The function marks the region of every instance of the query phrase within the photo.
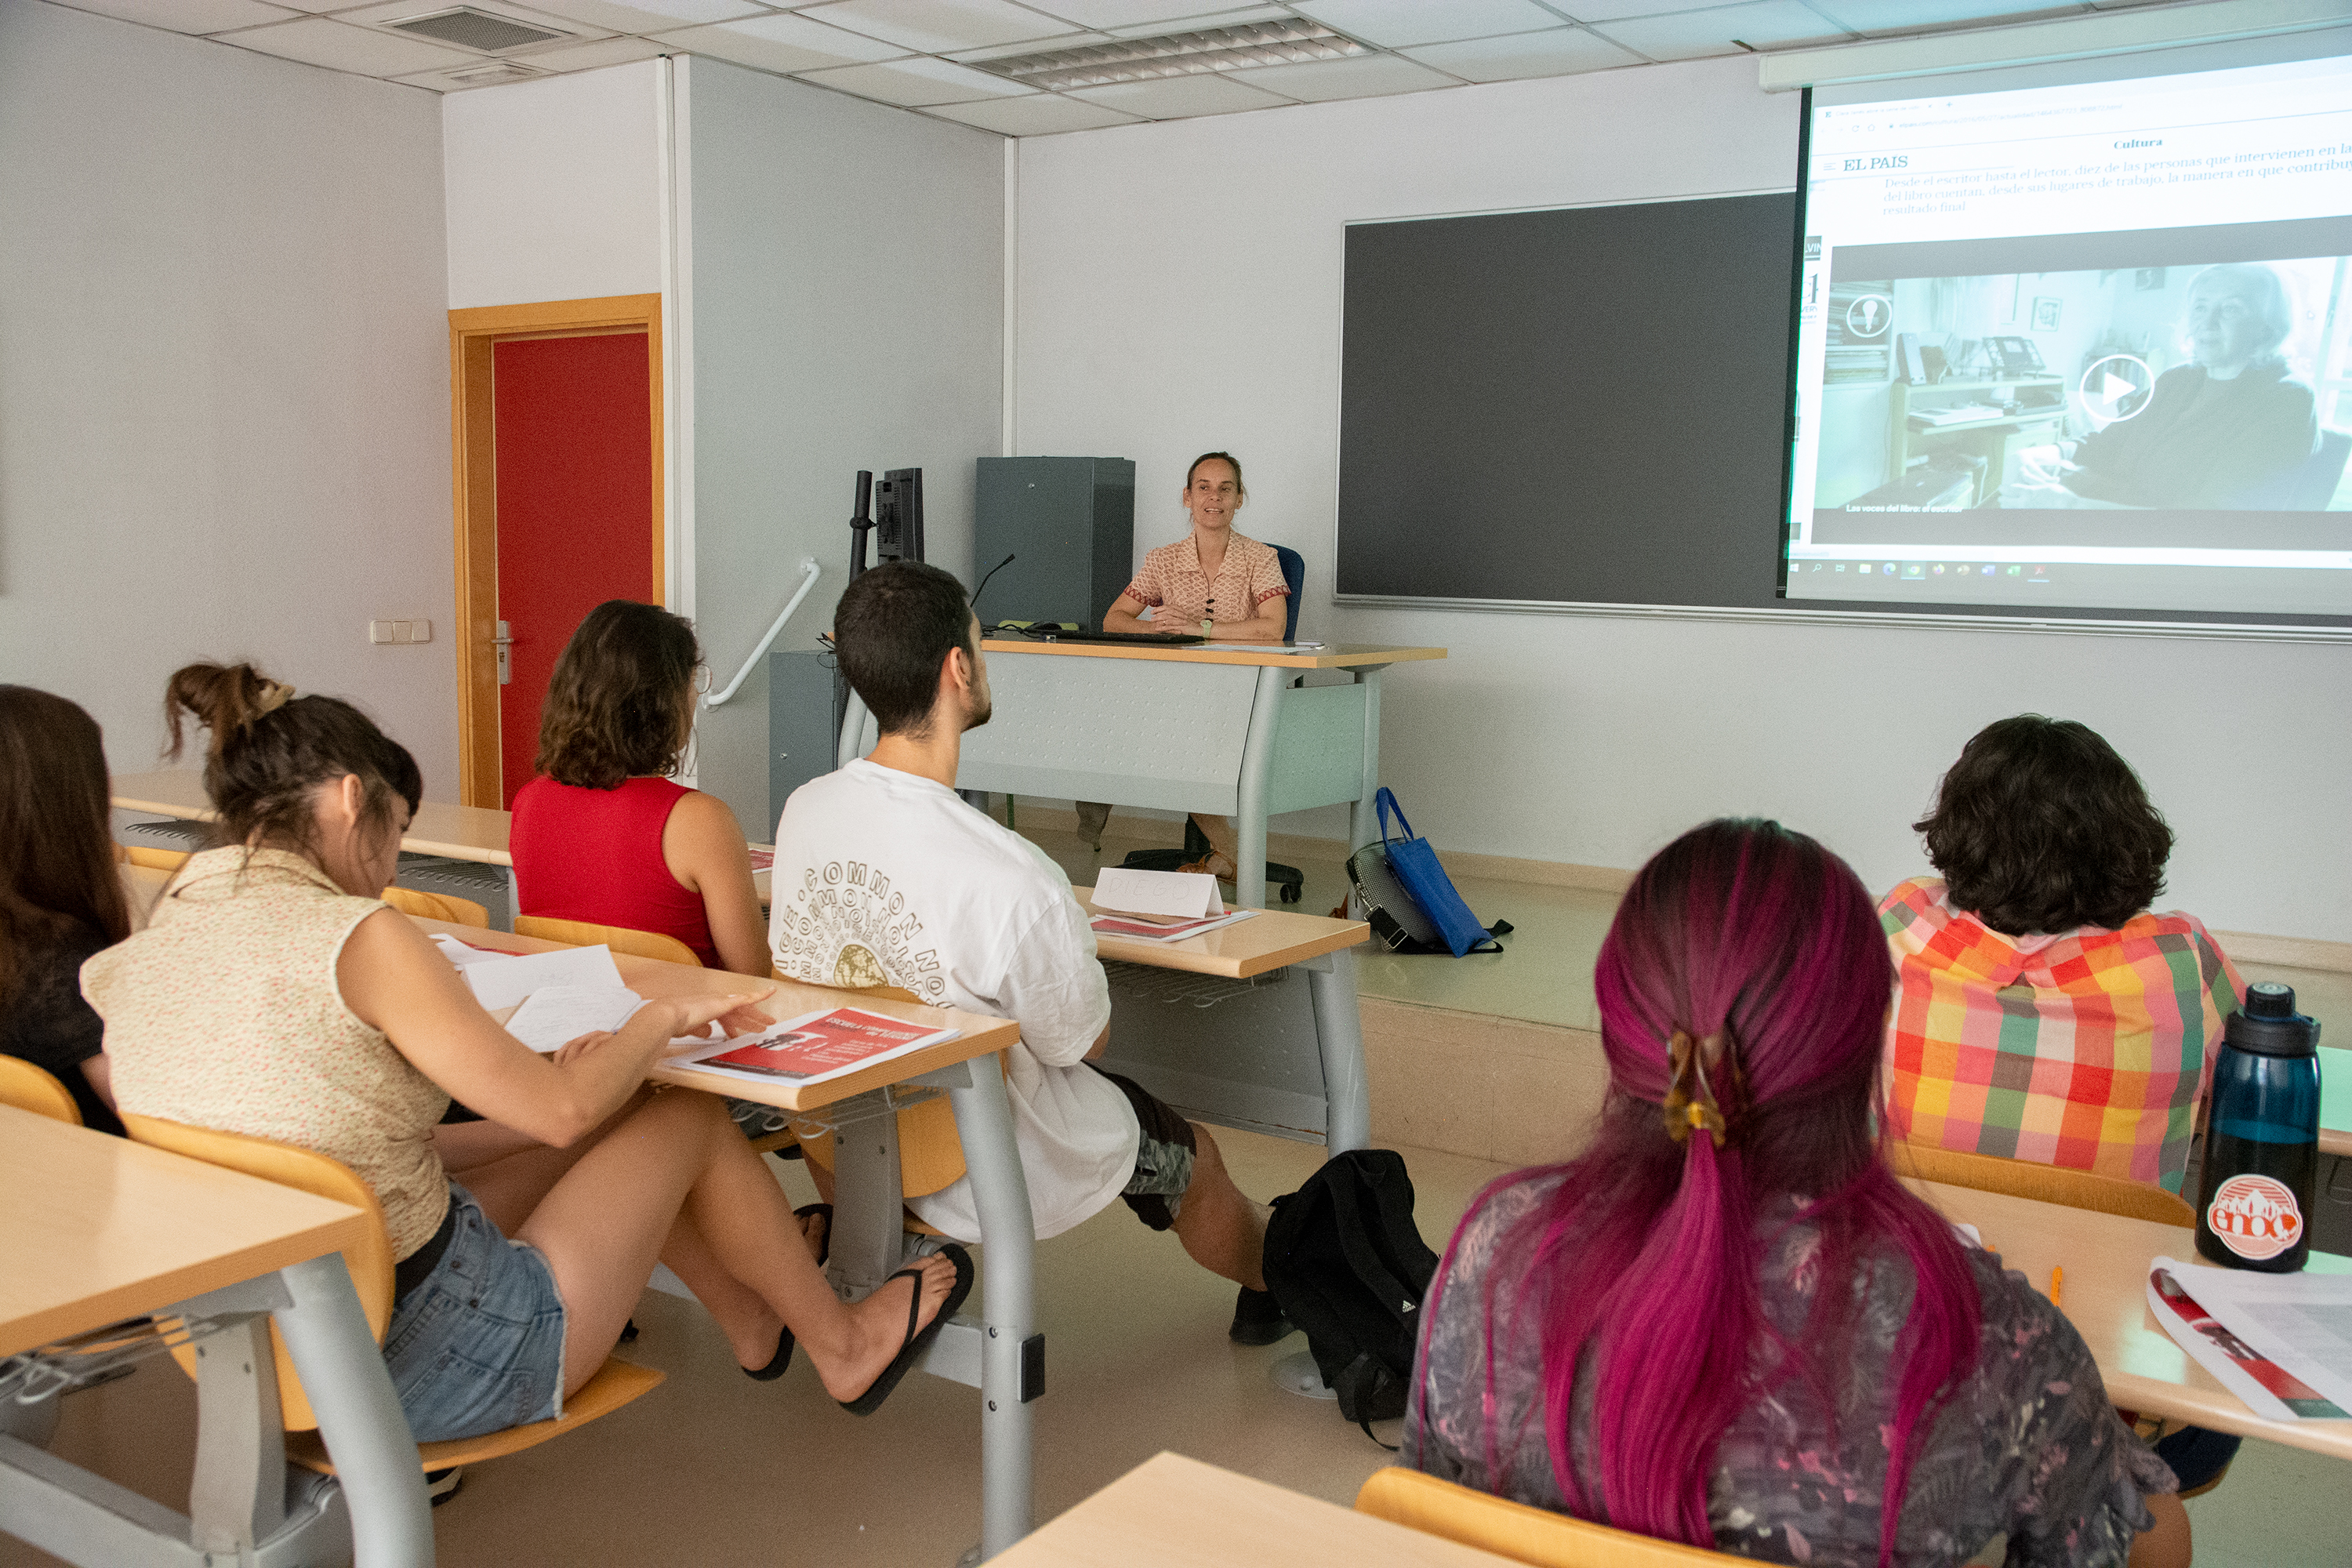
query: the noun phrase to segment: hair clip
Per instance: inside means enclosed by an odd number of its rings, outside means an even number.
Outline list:
[[[1662,1107],[1667,1134],[1678,1144],[1686,1142],[1694,1129],[1706,1129],[1716,1147],[1723,1148],[1729,1137],[1729,1125],[1706,1075],[1700,1045],[1686,1031],[1676,1029],[1669,1039],[1670,1079]],[[1738,1079],[1736,1061],[1731,1068],[1733,1082]],[[1695,1079],[1698,1092],[1695,1098],[1688,1085]],[[1727,1033],[1725,1037],[1727,1055],[1729,1047]]]

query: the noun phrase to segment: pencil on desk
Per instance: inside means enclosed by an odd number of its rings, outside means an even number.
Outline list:
[[[2063,1267],[2053,1267],[2049,1295],[2053,1306],[2063,1310]]]

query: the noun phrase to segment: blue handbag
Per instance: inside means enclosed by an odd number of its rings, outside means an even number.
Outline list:
[[[1491,934],[1465,904],[1428,841],[1415,836],[1391,790],[1382,785],[1376,793],[1376,808],[1381,830],[1381,847],[1388,868],[1453,956],[1462,956],[1483,944],[1491,944]],[[1402,837],[1391,837],[1388,819],[1392,812]]]

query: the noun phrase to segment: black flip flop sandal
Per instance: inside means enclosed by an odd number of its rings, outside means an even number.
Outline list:
[[[795,1218],[803,1220],[813,1215],[822,1215],[826,1221],[824,1236],[814,1259],[821,1268],[828,1263],[833,1230],[835,1206],[828,1203],[817,1203],[801,1206],[793,1211]]]
[[[974,1280],[974,1268],[969,1254],[960,1246],[950,1244],[939,1251],[955,1267],[955,1284],[936,1315],[918,1331],[917,1323],[920,1310],[922,1270],[918,1267],[902,1269],[888,1278],[910,1277],[917,1281],[911,1297],[906,1339],[897,1355],[868,1388],[855,1400],[837,1401],[848,1413],[863,1416],[875,1412],[935,1339],[942,1325],[959,1310],[969,1295]]]

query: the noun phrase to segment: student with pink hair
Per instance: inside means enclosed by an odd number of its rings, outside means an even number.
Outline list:
[[[1870,897],[1847,866],[1815,841],[1769,822],[1719,820],[1685,834],[1638,873],[1601,950],[1595,977],[1612,1086],[1593,1139],[1579,1159],[1502,1178],[1465,1215],[1428,1295],[1402,1460],[1465,1485],[1645,1534],[1771,1562],[1910,1568],[1961,1563],[2004,1532],[2008,1564],[2187,1564],[2189,1532],[2170,1471],[2115,1415],[2089,1352],[2057,1309],[1900,1184],[1881,1159],[1873,1114],[1891,973]]]

